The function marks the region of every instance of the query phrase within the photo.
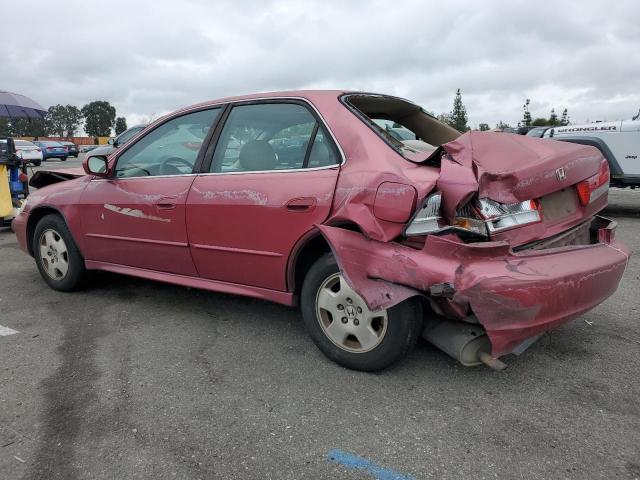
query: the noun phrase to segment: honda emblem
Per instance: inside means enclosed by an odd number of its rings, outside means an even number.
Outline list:
[[[556,177],[558,181],[562,181],[566,179],[566,174],[565,169],[561,167],[561,168],[556,169],[555,174],[556,172]]]

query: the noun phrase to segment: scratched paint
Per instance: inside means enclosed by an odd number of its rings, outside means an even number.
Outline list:
[[[208,200],[224,200],[233,203],[248,203],[258,205],[266,205],[268,201],[267,196],[263,193],[256,191],[245,189],[246,190],[232,191],[205,191],[201,193],[204,198]]]
[[[333,449],[326,454],[327,460],[341,465],[349,469],[362,471],[370,475],[379,480],[415,480],[415,477],[400,473],[390,469],[385,468],[367,459],[343,451],[338,449]]]
[[[133,209],[125,207],[120,207],[110,204],[103,204],[104,208],[113,212],[124,215],[148,220],[164,222],[166,223],[171,222],[171,219],[148,215],[138,209]],[[103,219],[105,217],[100,217]]]

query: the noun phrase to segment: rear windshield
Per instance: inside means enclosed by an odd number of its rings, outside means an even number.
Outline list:
[[[22,140],[14,140],[14,144],[17,146],[35,146],[34,144],[28,141]]]
[[[42,141],[40,143],[46,146],[58,146],[56,147],[62,146],[62,144],[58,142],[54,141]]]
[[[342,97],[345,104],[360,118],[364,121],[395,150],[409,160],[416,161],[424,160],[438,147],[455,139],[460,136],[460,132],[434,118],[417,105],[399,98],[381,95],[367,94],[349,94]]]

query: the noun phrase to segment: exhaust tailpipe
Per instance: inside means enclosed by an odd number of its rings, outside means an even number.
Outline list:
[[[461,321],[435,320],[427,323],[422,333],[422,337],[465,366],[475,366],[484,364],[497,371],[505,369],[507,365],[497,359],[492,358],[490,354],[491,344],[486,332],[480,325],[467,323]]]

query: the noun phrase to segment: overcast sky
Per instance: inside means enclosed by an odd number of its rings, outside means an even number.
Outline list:
[[[524,100],[530,97],[532,117],[547,116],[553,106],[558,113],[567,107],[573,123],[599,119],[630,119],[640,108],[640,1],[631,0],[558,2],[398,1],[216,1],[212,0],[150,1],[34,1],[0,0],[0,88],[29,96],[46,107],[60,103],[80,106],[92,100],[109,100],[131,125],[189,104],[230,95],[266,91],[305,88],[356,89],[401,95],[436,113],[450,111],[456,87],[461,89],[472,127],[483,121],[493,126],[501,120],[514,125],[521,119]]]

